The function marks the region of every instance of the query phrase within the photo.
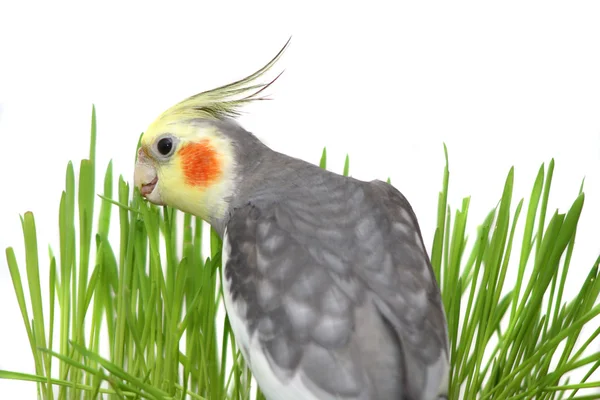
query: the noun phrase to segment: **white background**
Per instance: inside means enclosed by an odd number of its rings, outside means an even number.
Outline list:
[[[286,72],[269,91],[274,100],[249,107],[240,122],[276,150],[317,163],[323,146],[327,146],[330,163],[340,172],[347,152],[351,157],[351,175],[363,179],[388,178],[407,196],[419,218],[428,249],[431,244],[443,168],[443,142],[449,146],[452,206],[459,206],[461,197],[472,195],[469,230],[472,234],[486,213],[497,204],[509,167],[516,166],[515,198],[527,197],[540,164],[554,158],[557,163],[549,210],[567,211],[584,177],[586,197],[572,267],[577,272],[566,295],[574,293],[600,251],[600,2],[451,2],[333,2],[202,1],[156,5],[146,2],[1,2],[0,9],[0,249],[13,245],[24,263],[19,214],[34,210],[39,233],[40,253],[45,256],[47,242],[56,248],[58,227],[57,212],[67,161],[87,157],[91,105],[95,102],[98,114],[98,157],[100,173],[112,158],[115,172],[132,180],[132,161],[138,136],[160,112],[187,96],[232,81],[254,71],[275,54],[291,34],[293,43],[278,67]],[[3,254],[0,260],[0,368],[33,373],[32,358]],[[0,397],[35,399],[35,385],[0,380]]]

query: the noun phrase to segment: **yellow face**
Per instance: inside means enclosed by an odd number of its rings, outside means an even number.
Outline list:
[[[232,194],[234,187],[234,161],[231,141],[208,122],[166,121],[159,119],[151,125],[142,137],[134,174],[134,182],[144,197],[154,204],[171,206],[207,220],[222,218],[227,209],[226,198]]]

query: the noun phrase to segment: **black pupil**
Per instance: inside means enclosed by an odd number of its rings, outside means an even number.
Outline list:
[[[171,139],[167,138],[163,138],[158,142],[157,147],[160,154],[165,155],[169,154],[172,148],[173,144]]]

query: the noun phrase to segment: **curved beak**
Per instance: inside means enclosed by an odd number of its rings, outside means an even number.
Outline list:
[[[134,171],[134,185],[139,188],[141,195],[151,202],[158,205],[163,205],[158,184],[158,175],[155,167],[153,161],[149,158],[144,150],[141,147],[138,151],[138,156]]]

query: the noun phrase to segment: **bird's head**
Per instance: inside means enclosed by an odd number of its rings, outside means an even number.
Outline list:
[[[232,195],[235,177],[235,158],[230,138],[220,132],[214,124],[204,119],[166,121],[159,119],[149,127],[142,137],[138,153],[134,176],[135,184],[146,199],[155,204],[171,206],[206,219],[222,217],[227,208],[226,198]]]
[[[233,142],[232,137],[223,133],[218,127],[220,123],[238,115],[238,109],[249,102],[264,99],[261,94],[276,78],[264,85],[255,82],[270,69],[280,57],[289,43],[289,39],[286,44],[270,62],[253,74],[237,82],[195,95],[177,104],[166,111],[151,124],[142,136],[135,166],[134,182],[144,197],[154,204],[171,206],[209,221],[221,219],[227,211],[229,198],[233,195],[235,189],[237,164],[235,146],[241,145]]]

